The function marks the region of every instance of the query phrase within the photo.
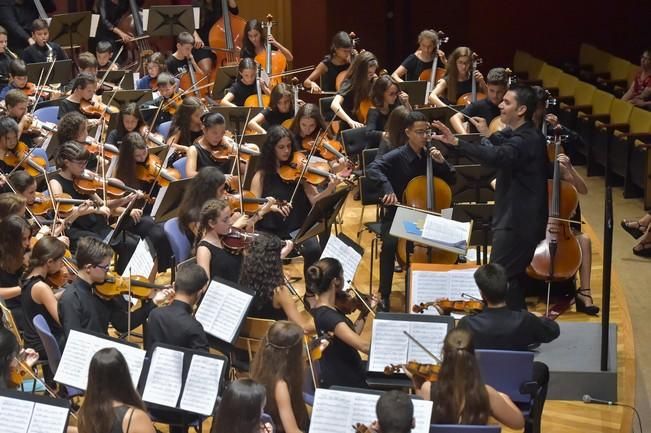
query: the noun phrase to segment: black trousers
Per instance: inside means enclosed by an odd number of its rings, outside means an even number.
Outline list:
[[[148,241],[150,249],[158,260],[158,271],[161,272],[171,267],[172,250],[163,228],[163,224],[154,222],[153,218],[149,216],[143,216],[139,222],[135,224],[131,218],[125,230],[139,237]]]
[[[393,222],[393,215],[387,215],[382,221],[381,231],[382,241],[382,246],[380,256],[380,275],[379,290],[382,297],[385,298],[389,297],[392,290],[393,277],[394,271],[394,263],[398,242],[399,239],[389,234],[391,226]]]

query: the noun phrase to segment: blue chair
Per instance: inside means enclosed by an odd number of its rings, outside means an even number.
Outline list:
[[[44,347],[48,360],[49,366],[53,374],[55,374],[61,358],[61,351],[58,343],[56,339],[53,335],[47,322],[43,316],[39,314],[34,317],[32,321],[36,331]],[[65,386],[66,392],[69,399],[83,394],[82,390],[73,387]]]
[[[172,122],[173,121],[162,122],[158,127],[156,131],[163,135],[164,139],[167,139],[168,137]]]
[[[181,228],[178,217],[176,217],[169,220],[164,223],[164,231],[167,237],[175,257],[177,263],[184,261],[190,257],[191,249],[190,241]]]
[[[34,115],[37,118],[42,122],[49,122],[57,124],[58,122],[58,116],[59,106],[48,106],[35,110]]]
[[[432,424],[430,427],[430,433],[501,433],[501,427],[498,425],[491,425],[487,426],[477,425],[454,425]]]
[[[181,177],[181,179],[183,179],[187,178],[186,166],[187,158],[188,157],[183,157],[177,160],[172,164],[175,169],[180,173]]]
[[[34,157],[38,158],[42,158],[46,163],[46,167],[45,167],[47,172],[51,171],[50,168],[51,168],[49,164],[48,159],[49,158],[45,149],[41,148],[35,148],[34,150],[33,148],[31,155]],[[51,107],[46,107],[49,108]]]

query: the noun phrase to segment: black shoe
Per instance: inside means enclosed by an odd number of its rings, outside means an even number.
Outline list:
[[[578,289],[576,293],[575,299],[576,303],[576,311],[584,313],[588,315],[595,316],[599,314],[600,308],[595,305],[586,305],[586,302],[581,298],[584,297],[589,298],[592,302],[592,297],[587,290]]]
[[[390,312],[390,297],[388,296],[383,296],[377,306],[377,310],[380,312]]]
[[[634,221],[623,219],[620,224],[622,228],[634,238],[636,239],[642,236],[646,230],[646,227],[641,227],[638,221]],[[636,224],[637,227],[632,226],[631,224]],[[644,231],[641,229],[644,228]]]

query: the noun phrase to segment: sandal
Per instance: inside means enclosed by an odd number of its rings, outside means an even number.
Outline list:
[[[623,219],[620,224],[622,228],[634,238],[637,239],[645,233],[647,229],[646,227],[640,225],[639,221],[629,220]]]
[[[633,253],[634,254],[641,257],[651,257],[651,242],[645,242],[638,244],[632,249]],[[637,249],[635,248],[639,246],[641,246],[641,248]]]
[[[595,316],[599,313],[600,309],[599,307],[593,304],[593,300],[589,289],[578,289],[575,295],[576,307],[576,311],[584,313],[593,316]],[[589,305],[588,306],[583,298],[588,298],[592,304]]]

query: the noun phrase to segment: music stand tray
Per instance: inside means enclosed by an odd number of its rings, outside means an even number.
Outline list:
[[[440,121],[445,124],[449,126],[449,119],[457,112],[446,106],[444,107],[423,107],[415,108],[415,110],[423,113],[427,118],[429,122],[436,120]],[[464,108],[464,106],[451,106],[456,109],[460,110]]]
[[[238,136],[244,132],[246,128],[247,115],[250,122],[258,113],[262,112],[263,108],[259,107],[215,107],[210,109],[210,112],[220,113],[225,119],[225,125],[226,129],[231,131]]]
[[[134,90],[135,87],[133,77],[133,73],[129,71],[123,70],[116,70],[114,71],[109,71],[105,80],[105,82],[118,85],[119,84],[122,90]],[[97,73],[97,78],[98,82],[100,81],[106,72],[107,71],[101,71]]]
[[[53,16],[49,26],[50,40],[62,46],[69,46],[72,53],[74,45],[88,46],[88,39],[90,34],[91,24],[91,12],[87,11],[85,12],[79,12],[56,15]]]
[[[332,222],[342,207],[351,188],[346,186],[328,196],[322,198],[315,203],[306,218],[301,227],[293,238],[293,242],[298,245],[315,236],[322,234],[331,227]]]
[[[420,81],[405,81],[398,83],[399,89],[405,92],[409,95],[409,103],[413,106],[418,105],[422,105],[425,99],[427,88],[428,81],[418,80]]]
[[[145,31],[151,36],[176,36],[183,32],[193,33],[195,29],[193,8],[190,6],[155,6],[151,5],[149,9],[147,22],[143,23]]]
[[[476,164],[454,166],[457,174],[456,181],[453,187],[453,203],[459,203],[470,202],[483,203],[494,200],[494,191],[490,184],[496,175],[496,169]]]
[[[224,66],[219,68],[217,74],[213,87],[212,96],[217,99],[223,98],[225,92],[231,85],[237,77],[238,73],[238,65],[233,65],[231,66]]]
[[[73,62],[69,59],[61,60],[55,62],[47,82],[44,82],[49,68],[52,64],[47,62],[26,64],[28,80],[33,83],[38,83],[41,76],[41,71],[43,71],[41,85],[46,84],[60,84],[69,82],[73,77]]]
[[[156,222],[164,222],[178,215],[178,207],[183,197],[185,190],[192,178],[178,180],[170,183],[159,207],[153,216]]]
[[[119,91],[110,91],[102,93],[102,100],[105,104],[111,101],[111,105],[115,105],[121,108],[126,104],[134,102],[139,106],[143,103],[152,99],[152,90],[121,90]]]

